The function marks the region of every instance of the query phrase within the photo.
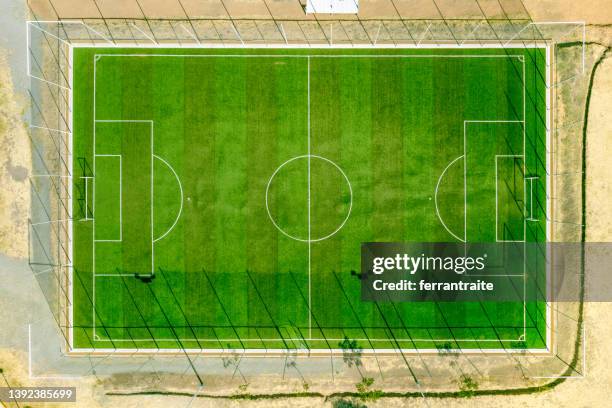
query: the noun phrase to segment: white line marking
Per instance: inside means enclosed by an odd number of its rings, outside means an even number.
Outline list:
[[[177,341],[186,342],[190,341],[209,342],[260,342],[264,341],[271,342],[292,341],[299,342],[305,340],[302,338],[263,338],[229,338],[225,339],[209,338],[181,338]],[[437,339],[397,338],[396,341],[407,342],[427,342],[431,343],[446,342],[521,342],[521,339]],[[122,339],[111,339],[99,338],[95,341],[106,342],[152,342],[152,338]],[[357,338],[350,340],[366,342],[368,341],[377,342],[393,342],[393,339],[375,338]],[[314,338],[306,340],[313,341],[342,341],[346,338]],[[161,342],[176,342],[177,338],[157,339],[154,340]],[[110,276],[120,276],[118,273]],[[380,349],[389,351],[394,349]]]
[[[151,274],[155,274],[154,249],[154,159],[154,124],[151,120],[150,137],[150,172],[151,170],[150,179],[150,222],[151,244]]]
[[[480,26],[482,23],[486,21],[487,20],[481,20],[474,28],[466,37],[460,44],[461,45],[463,45],[468,39],[469,41],[469,37],[476,32],[476,31]]]
[[[312,338],[312,307],[311,284],[311,246],[312,242],[311,229],[311,129],[310,82],[310,57],[307,60],[307,117],[308,121],[307,128],[307,134],[308,174],[307,178],[308,192],[308,264],[308,301],[309,323],[309,338]]]
[[[310,55],[265,54],[155,54],[151,53],[147,54],[115,54],[101,53],[95,55],[101,57],[155,57],[178,58],[306,58],[304,59],[313,58],[520,58],[524,56],[520,55],[492,54],[486,55],[452,54],[424,54],[412,55],[390,54],[332,54]]]
[[[526,154],[526,75],[525,60],[524,57],[519,60],[522,62],[522,73],[523,95],[523,125],[522,123],[523,131],[523,177],[525,177],[527,173],[525,156]],[[526,287],[527,277],[526,270],[527,272],[526,261],[526,242],[524,242],[523,259],[523,317],[524,324],[523,331],[523,338],[526,342],[527,333],[526,332]],[[524,212],[523,210],[523,227],[524,232],[523,236],[523,240],[526,241],[527,235],[526,231],[527,225]],[[523,205],[524,207],[526,200],[526,192],[523,180]]]
[[[273,224],[281,233],[289,238],[302,242],[317,242],[322,241],[331,237],[341,230],[349,218],[352,210],[353,202],[353,192],[351,184],[345,172],[334,162],[324,157],[312,154],[310,155],[302,155],[291,158],[280,165],[271,176],[267,183],[265,197],[265,203],[268,216]],[[292,162],[299,159],[310,158],[308,157],[320,159],[329,163],[335,167],[343,176],[348,186],[350,197],[349,208],[346,216],[342,222],[334,231],[327,235],[316,239],[304,239],[290,234],[283,230],[275,221],[270,210],[268,197],[271,184],[275,176],[283,167]]]
[[[126,274],[118,273],[116,274],[97,274],[94,276],[99,277],[134,277],[134,274]]]
[[[551,95],[554,90],[548,90],[552,81],[551,76],[551,62],[550,64],[552,49],[548,45],[545,52],[546,64],[546,84],[547,88],[546,97],[546,152],[551,152],[546,155],[546,184],[545,188],[546,194],[546,212],[545,216],[546,224],[546,242],[552,241],[552,223],[549,221],[553,218],[552,209],[551,195],[552,189],[551,176],[552,156],[554,148],[551,142],[551,119],[553,114],[553,110],[551,106]],[[546,302],[546,320],[547,324],[546,339],[546,347],[550,349],[552,337],[552,332],[550,323],[552,319],[552,312],[550,302]],[[552,285],[552,278],[551,276],[552,262],[546,262],[546,298],[549,299]],[[585,38],[583,35],[583,65],[584,63],[584,42]],[[548,260],[551,255],[548,249],[546,259]]]
[[[89,206],[88,192],[89,188],[88,189],[89,181],[89,180],[94,178],[89,177],[80,177],[85,180],[85,216],[84,220],[90,220],[88,216],[89,214],[88,210]]]
[[[284,30],[284,28],[281,22],[280,24],[280,29],[281,33],[286,45],[288,45],[288,40]]]
[[[49,174],[33,174],[29,176],[32,178],[37,177],[56,178],[64,178],[71,179],[74,177],[71,175],[67,175]],[[90,176],[79,176],[79,178],[93,178]]]
[[[128,120],[104,119],[96,119],[95,122],[98,123],[125,123],[123,122],[132,123],[147,123],[151,124],[152,127],[154,121],[150,120],[136,120],[132,119]]]
[[[43,126],[31,125],[30,123],[29,127],[31,128],[48,130],[49,131],[61,133],[66,134],[71,134],[71,132],[57,129],[45,127]]]
[[[422,38],[418,41],[417,46],[420,46],[421,42],[424,40],[428,33],[432,24],[433,23],[429,23],[429,24],[426,29],[424,33],[423,34]]]
[[[59,220],[51,220],[38,222],[34,223],[30,223],[31,226],[35,226],[47,224],[57,223],[61,223],[70,221],[70,219],[63,219]]]
[[[95,339],[96,333],[96,328],[97,324],[96,319],[96,295],[95,276],[96,272],[95,247],[95,208],[96,186],[95,174],[96,164],[96,100],[97,64],[98,58],[94,55],[93,91],[93,124],[92,122],[93,130],[93,178],[92,217],[93,217],[92,224],[92,320],[93,324],[92,335]]]
[[[441,339],[437,339],[434,341],[461,341],[459,342],[468,341],[480,341],[484,342],[489,341],[521,341],[519,340],[489,340],[485,339],[481,340],[471,339],[467,340],[457,339],[451,339],[445,340]],[[515,55],[511,56],[506,55],[502,56],[493,55],[489,56],[480,55],[476,56],[448,56],[451,57],[517,57],[523,57]],[[95,72],[96,74],[95,63],[94,65],[94,119],[95,117],[95,91],[96,83],[95,79],[96,77]],[[100,55],[117,56],[137,56],[137,54],[102,54]],[[156,56],[167,57],[173,55],[157,54],[144,54],[140,56]],[[405,339],[404,341],[432,341],[432,339]],[[76,349],[78,350],[98,352],[99,351],[107,351],[100,349]],[[140,349],[139,352],[144,352],[159,351],[158,349]],[[89,45],[81,44],[72,44],[71,51],[73,47],[86,47]],[[425,350],[417,349],[419,350],[406,349],[405,352],[422,352]],[[502,352],[506,353],[508,350],[487,350],[484,352]],[[481,45],[475,46],[467,45],[462,48],[478,48],[482,47]],[[389,341],[389,339],[366,339],[373,341]],[[533,44],[533,48],[544,48],[545,46]],[[433,55],[427,56],[423,55],[417,57],[441,57],[438,55]],[[457,48],[453,46],[448,47],[442,44],[441,48]],[[474,349],[473,352],[483,352],[483,350],[479,349]],[[94,311],[94,337],[95,335],[95,309]],[[95,124],[94,126],[94,150],[95,148]],[[94,281],[94,305],[95,303],[95,279]],[[125,349],[124,351],[134,352],[134,349]],[[375,57],[373,56],[364,55],[362,56],[355,56],[358,57]],[[114,352],[121,351],[121,349],[115,349],[113,350],[109,350]],[[185,55],[185,57],[196,57],[196,55]],[[539,349],[535,349],[531,351],[538,352],[543,351]],[[125,44],[121,44],[121,47],[130,48]],[[211,55],[211,57],[220,57],[223,55]],[[465,121],[464,123],[464,141],[465,143]],[[261,350],[251,350],[256,353],[261,352]],[[388,350],[378,350],[378,352],[388,352]],[[228,48],[237,48],[229,44]],[[505,48],[503,47],[499,47],[493,46],[489,48]],[[165,47],[170,46],[165,44],[159,47]],[[392,48],[394,47],[383,46],[382,48]],[[253,341],[261,341],[261,339],[253,339]],[[310,352],[315,352],[318,350],[307,350]],[[526,322],[524,319],[524,329],[525,331]],[[227,341],[236,341],[236,339],[230,339]],[[329,352],[330,350],[326,349],[321,351]],[[408,46],[406,47],[400,47],[403,48],[415,48]],[[386,56],[389,57],[403,57],[401,56]],[[142,48],[140,45],[136,44],[136,47]],[[280,339],[273,339],[270,341],[277,341]],[[371,352],[377,353],[377,350],[372,350]],[[257,55],[253,55],[253,57],[262,57]],[[143,339],[143,341],[151,341],[148,339]],[[175,339],[170,339],[167,341],[175,341]],[[466,190],[465,183],[464,179],[464,190]],[[212,48],[218,48],[218,46],[212,46]],[[210,352],[218,352],[218,350],[214,350]],[[325,46],[319,48],[330,48]],[[464,143],[464,153],[466,148]],[[366,349],[365,353],[370,353]],[[347,48],[345,47],[335,47],[338,48]],[[338,57],[347,57],[345,56],[335,56]],[[302,339],[295,339],[300,341],[304,339]],[[94,191],[95,189],[95,181],[94,183]],[[242,340],[248,341],[248,339],[244,339]],[[324,56],[327,57],[334,57],[332,56]],[[227,57],[233,57],[231,56],[224,56]],[[373,48],[368,46],[367,48]],[[198,57],[203,55],[197,55]],[[275,57],[274,55],[269,57]],[[342,338],[337,340],[343,340]],[[125,341],[131,341],[130,339]],[[172,351],[171,349],[166,351]],[[463,350],[465,352],[469,350]],[[188,48],[193,48],[191,47],[185,47]],[[295,47],[298,48],[303,48],[301,47]],[[219,341],[215,339],[214,341]],[[435,349],[431,351],[436,351]],[[332,352],[335,350],[331,350]],[[465,153],[464,158],[465,160]],[[94,160],[95,162],[95,155]]]
[[[147,39],[155,44],[158,44],[158,42],[145,33],[145,32],[133,23],[131,23],[131,27],[132,26],[135,28],[147,38]]]
[[[159,237],[153,240],[153,242],[157,242],[167,236],[174,228],[177,224],[179,220],[182,213],[184,201],[184,195],[183,191],[182,184],[178,175],[171,165],[165,160],[159,156],[154,154],[153,157],[159,160],[165,164],[170,170],[173,174],[178,184],[180,192],[180,207],[177,215],[173,223],[169,229],[163,234]]]
[[[465,157],[462,155],[451,161],[442,172],[437,182],[434,193],[434,202],[436,214],[439,220],[443,226],[449,233],[451,235],[458,240],[464,242],[466,241],[455,234],[448,228],[446,224],[443,220],[439,212],[438,203],[437,199],[439,186],[447,170],[456,162]]]
[[[382,26],[382,22],[380,23],[379,23],[376,34],[374,38],[373,45],[375,46],[377,43]]]
[[[37,25],[35,25],[36,21],[27,21],[26,24],[32,27],[38,28],[37,29],[40,31],[45,33],[50,36],[60,41],[69,46],[71,45],[70,42],[66,41],[66,40],[59,37],[53,34]]]
[[[173,348],[164,349],[156,348],[115,348],[111,349],[107,348],[81,348],[72,350],[83,353],[104,354],[104,355],[113,354],[122,355],[127,354],[131,355],[138,354],[164,354],[171,353],[175,354],[189,352],[199,353],[205,355],[232,354],[238,351],[246,355],[253,355],[257,358],[266,358],[263,354],[275,353],[279,354],[296,355],[297,353],[309,356],[318,355],[326,356],[335,355],[341,356],[347,350],[339,349],[307,349],[303,348],[285,349],[248,349],[238,348],[216,349],[188,348],[181,349]],[[518,349],[514,350],[506,348],[499,349],[467,348],[461,348],[463,349],[451,350],[450,353],[459,355],[465,353],[487,355],[523,355],[525,352],[540,355],[549,351],[544,349]],[[360,352],[365,355],[388,355],[392,353],[411,354],[436,353],[440,353],[439,349],[434,348],[426,349],[387,348],[383,349],[365,349]],[[176,345],[176,339],[172,340]]]
[[[183,30],[187,32],[191,37],[195,39],[198,44],[200,44],[201,43],[198,37],[195,35],[182,24],[179,24],[179,26],[183,28]]]

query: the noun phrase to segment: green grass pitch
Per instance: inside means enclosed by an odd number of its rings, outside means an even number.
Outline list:
[[[346,337],[365,349],[429,349],[444,348],[481,349],[544,348],[546,344],[546,310],[542,302],[472,303],[377,303],[360,301],[360,282],[353,272],[360,270],[360,244],[373,241],[490,242],[505,240],[546,241],[546,61],[544,48],[488,49],[274,49],[78,48],[73,49],[73,116],[74,196],[72,314],[74,349],[226,349],[337,349]]]

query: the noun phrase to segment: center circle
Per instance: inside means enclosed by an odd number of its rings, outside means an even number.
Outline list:
[[[352,208],[352,189],[349,179],[341,168],[334,162],[324,157],[307,154],[291,158],[280,165],[271,176],[266,187],[265,202],[268,215],[273,225],[282,233],[289,238],[303,242],[317,242],[329,238],[338,232],[345,224],[350,216]]]

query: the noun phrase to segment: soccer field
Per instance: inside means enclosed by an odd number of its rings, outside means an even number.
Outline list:
[[[362,242],[545,242],[547,237],[547,48],[281,49],[73,48],[72,61],[73,102],[73,214],[72,345],[74,349],[326,349],[340,349],[351,343],[365,349],[463,349],[468,350],[545,349],[547,345],[547,314],[545,302],[365,302],[361,300],[360,253]]]

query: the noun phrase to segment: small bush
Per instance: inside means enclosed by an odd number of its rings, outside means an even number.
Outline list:
[[[460,395],[467,398],[471,397],[475,395],[475,391],[478,389],[478,385],[476,381],[468,375],[462,374],[459,380]]]
[[[349,400],[341,399],[343,400],[338,400],[333,403],[333,408],[367,408],[367,406],[358,402],[354,402],[350,400]]]
[[[359,398],[364,401],[374,401],[380,398],[383,394],[381,390],[371,390],[370,387],[374,384],[374,379],[369,377],[364,377],[361,382],[356,384],[356,388],[359,394]]]

